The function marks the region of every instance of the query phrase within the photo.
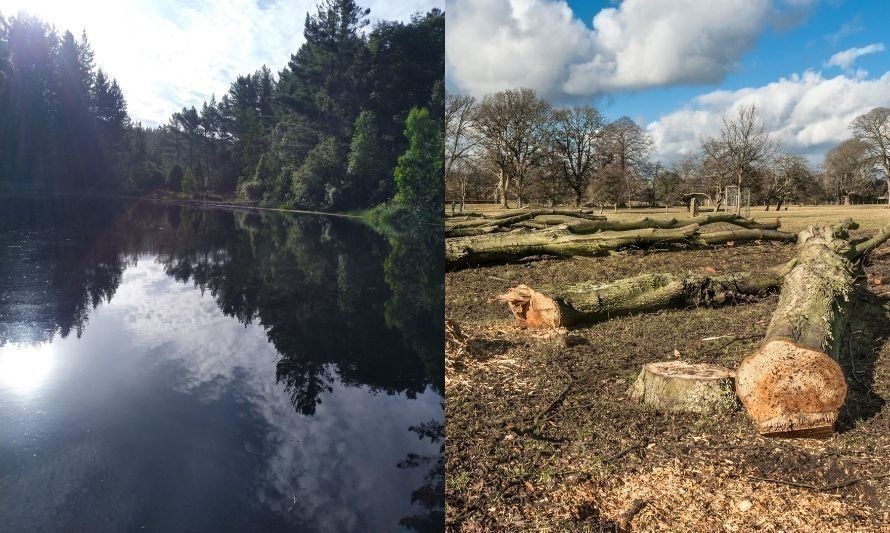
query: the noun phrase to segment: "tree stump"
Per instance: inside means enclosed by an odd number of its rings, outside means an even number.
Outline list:
[[[668,361],[645,364],[631,390],[631,398],[658,410],[676,412],[689,412],[703,414],[725,413],[733,411],[738,408],[738,400],[735,393],[734,372],[722,366],[704,363],[695,364],[678,361]]]

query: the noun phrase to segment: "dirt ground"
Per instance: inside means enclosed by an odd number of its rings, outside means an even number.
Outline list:
[[[850,387],[835,436],[825,440],[784,440],[759,437],[743,409],[728,415],[663,414],[644,408],[631,400],[627,391],[644,363],[668,359],[717,363],[732,368],[756,348],[779,298],[775,294],[757,302],[716,309],[671,310],[621,318],[571,330],[567,336],[548,336],[519,328],[505,306],[491,301],[491,297],[520,282],[535,287],[590,280],[607,281],[648,272],[716,271],[722,273],[775,266],[794,256],[794,245],[763,243],[677,251],[633,250],[599,258],[549,259],[452,271],[446,274],[446,316],[460,325],[467,346],[448,352],[446,363],[446,480],[447,528],[452,531],[618,531],[621,514],[641,499],[642,507],[626,529],[639,531],[890,531],[890,408],[884,404],[890,396],[890,244],[885,244],[869,257],[853,298],[855,313],[840,361]],[[890,222],[890,211],[882,206],[842,208],[792,208],[779,214],[783,230],[798,231],[811,224],[836,222],[849,216],[861,224],[854,237],[869,234]],[[605,211],[608,218],[685,215],[673,211]],[[754,218],[776,218],[777,213],[753,210]]]

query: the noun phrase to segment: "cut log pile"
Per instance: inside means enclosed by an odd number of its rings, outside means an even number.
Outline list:
[[[794,242],[798,237],[793,233],[778,231],[779,221],[758,222],[729,214],[704,215],[685,219],[663,220],[648,218],[630,221],[612,221],[588,213],[566,210],[535,210],[504,217],[479,218],[446,224],[446,267],[451,269],[482,264],[503,263],[540,255],[565,257],[603,255],[623,248],[678,244],[700,247],[748,241],[775,241]],[[719,231],[703,231],[702,226],[718,223],[734,225],[738,229]]]
[[[676,307],[716,306],[753,300],[767,293],[781,289],[779,302],[760,348],[742,362],[736,374],[735,391],[762,434],[770,436],[816,437],[830,435],[846,395],[846,381],[836,360],[851,310],[850,299],[862,256],[890,239],[890,225],[871,238],[851,243],[846,231],[857,226],[850,219],[835,226],[812,227],[796,235],[798,255],[787,263],[763,272],[745,272],[720,276],[657,274],[645,274],[604,284],[589,282],[537,290],[525,285],[515,286],[495,299],[507,304],[514,316],[527,327],[544,329],[576,326],[626,315]],[[613,249],[623,243],[648,239],[699,239],[698,224],[674,229],[664,225],[620,231],[605,230],[598,233],[580,234],[561,228],[544,232],[499,234],[500,239],[454,239],[462,244],[449,250],[451,262],[470,257],[474,263],[516,257],[518,249],[558,255],[596,254],[600,249]],[[726,391],[731,375],[674,362],[646,364],[633,389],[633,397],[658,409],[713,412],[716,405],[727,406],[720,391]],[[777,230],[746,227],[735,232],[771,232]],[[724,235],[704,242],[720,242]]]
[[[447,217],[445,233],[446,237],[464,237],[510,231],[520,228],[537,229],[545,229],[552,226],[566,225],[571,233],[586,234],[602,231],[625,231],[643,229],[675,229],[694,224],[703,225],[718,223],[726,223],[749,229],[776,230],[781,226],[779,220],[759,222],[741,217],[731,213],[722,213],[695,216],[683,219],[655,219],[647,217],[628,221],[609,220],[604,216],[596,215],[584,210],[556,209],[538,209],[529,211],[501,213],[487,215],[468,213],[462,217]]]

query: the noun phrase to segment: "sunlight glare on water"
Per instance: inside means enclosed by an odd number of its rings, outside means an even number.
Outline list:
[[[25,344],[11,343],[0,347],[0,390],[7,390],[18,394],[27,395],[35,393],[46,380],[53,368],[53,343]]]

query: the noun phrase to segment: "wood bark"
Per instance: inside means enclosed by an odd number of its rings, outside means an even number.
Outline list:
[[[561,227],[546,230],[526,232],[518,231],[452,239],[446,239],[445,261],[448,268],[489,263],[502,263],[536,255],[546,255],[567,257],[604,255],[611,251],[631,246],[645,246],[657,243],[667,243],[688,241],[697,235],[698,226],[693,224],[682,228],[666,230],[656,229],[647,229],[617,232],[603,232],[587,235],[577,235]]]
[[[714,307],[756,298],[780,288],[784,276],[794,265],[793,261],[783,266],[759,272],[745,272],[720,276],[657,274],[644,274],[603,284],[586,282],[539,291],[525,285],[519,285],[496,297],[497,301],[506,303],[516,318],[528,327],[548,329],[594,323],[615,317],[656,311],[667,308]]]
[[[701,233],[697,235],[693,242],[700,246],[708,246],[746,241],[755,241],[764,240],[790,242],[797,242],[798,236],[793,233],[773,230],[757,229],[737,229],[739,230],[719,231],[715,232]]]
[[[805,437],[824,437],[832,434],[835,422],[846,395],[847,387],[843,373],[836,360],[842,348],[844,331],[851,311],[850,304],[855,277],[854,261],[890,237],[890,227],[886,227],[873,238],[854,246],[845,239],[848,222],[840,227],[814,227],[799,233],[799,252],[796,265],[785,278],[778,306],[773,315],[761,347],[742,362],[738,370],[737,392],[761,434],[772,436]]]
[[[694,224],[704,225],[716,223],[728,223],[748,229],[777,230],[780,226],[779,220],[761,222],[737,216],[731,213],[719,213],[721,214],[700,215],[694,218],[678,219],[653,219],[648,217],[636,220],[622,221],[607,220],[584,222],[573,225],[570,228],[573,233],[584,234],[607,230],[613,230],[617,231],[649,228],[672,229]]]
[[[792,233],[769,230],[756,230],[744,229],[707,233],[700,233],[697,223],[674,229],[663,229],[651,228],[620,231],[606,231],[588,234],[576,234],[564,226],[540,231],[514,231],[507,233],[475,232],[470,236],[446,240],[446,268],[489,263],[503,263],[534,255],[546,255],[566,257],[604,255],[611,251],[629,247],[646,247],[655,244],[685,243],[698,246],[704,246],[758,240],[775,240],[793,242],[797,237]]]
[[[695,364],[678,361],[665,361],[645,364],[631,389],[631,398],[657,410],[673,412],[690,412],[702,414],[728,413],[738,409],[738,400],[735,393],[734,372],[719,365],[703,363]]]

